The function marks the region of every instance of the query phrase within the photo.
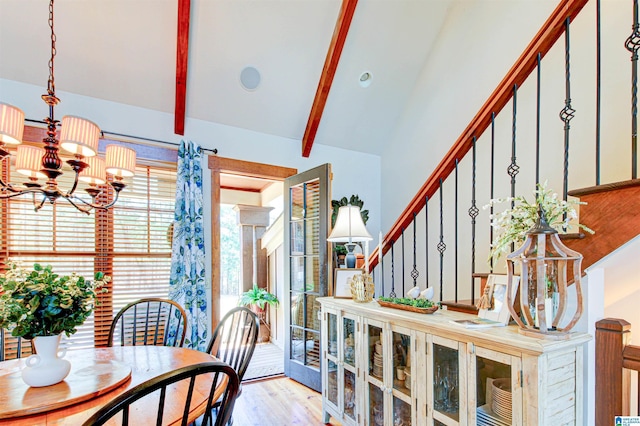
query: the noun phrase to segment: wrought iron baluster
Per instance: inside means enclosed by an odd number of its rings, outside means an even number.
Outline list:
[[[537,95],[536,106],[537,110],[536,115],[536,157],[535,176],[535,180],[536,188],[540,181],[539,172],[540,174],[540,125],[541,103],[541,55],[539,52],[537,55]]]
[[[457,304],[458,301],[458,168],[459,162],[457,158],[455,160],[454,195],[454,261],[454,299]]]
[[[441,177],[439,180],[440,208],[440,238],[438,243],[437,248],[440,254],[440,302],[443,298],[443,267],[444,253],[446,249],[446,244],[444,243],[443,232],[443,195],[442,190],[443,184],[443,180]]]
[[[564,128],[564,155],[563,178],[563,200],[567,201],[568,189],[568,178],[569,156],[569,143],[570,121],[574,116],[576,111],[571,107],[570,84],[570,36],[569,32],[570,22],[569,16],[565,21],[565,89],[566,95],[564,108],[560,111],[560,119],[565,123]]]
[[[495,166],[495,112],[492,112],[491,117],[491,141],[490,164],[490,200],[494,199]],[[490,206],[490,243],[493,244],[493,228],[492,223],[493,221],[494,207],[492,203]],[[493,257],[490,260],[490,272],[493,272]]]
[[[601,20],[600,22],[601,14],[601,0],[596,0],[596,136],[596,163],[595,165],[596,169],[595,173],[596,177],[596,185],[600,185],[600,160],[601,154],[600,150],[601,118]]]
[[[394,260],[394,248],[395,242],[391,240],[391,291],[389,296],[392,297],[396,297],[395,288],[395,281]]]
[[[632,72],[632,108],[631,106],[632,115],[632,179],[637,179],[637,101],[638,99],[637,94],[638,66],[637,68],[638,56],[638,51],[640,47],[640,27],[638,15],[638,0],[633,0],[633,23],[632,32],[626,41],[625,46],[631,54]]]
[[[515,195],[516,177],[519,172],[519,167],[516,162],[516,126],[517,104],[517,84],[514,84],[513,89],[513,96],[512,103],[513,101],[512,124],[512,151],[511,162],[507,170],[508,175],[511,177],[511,209],[513,209],[515,205],[515,201],[513,199]],[[511,245],[511,251],[514,252],[514,242]]]
[[[405,282],[405,264],[406,266],[405,257],[405,244],[404,233],[405,229],[403,226],[401,236],[401,256],[402,262],[401,260],[402,278],[402,292],[403,298],[406,293]]]
[[[513,104],[512,121],[512,129],[511,162],[507,169],[507,173],[510,177],[511,187],[511,197],[515,197],[515,193],[516,177],[519,172],[519,167],[516,161],[516,125],[517,103],[517,84],[514,84],[513,89],[513,95],[512,100]],[[511,209],[514,207],[514,202],[512,201]]]
[[[426,288],[430,287],[429,286],[429,223],[428,206],[429,198],[427,195],[425,198],[425,208],[424,206],[425,212],[425,270]]]
[[[479,213],[479,210],[476,205],[476,167],[477,163],[476,148],[476,137],[474,136],[472,140],[472,193],[471,206],[468,211],[468,213],[471,219],[471,289],[471,298],[472,304],[475,300],[475,286],[474,277],[475,271],[476,241],[476,219]]]
[[[413,280],[413,287],[417,286],[417,279],[419,275],[417,268],[416,261],[417,263],[416,256],[416,214],[414,211],[413,216],[413,268],[411,272],[411,276]]]

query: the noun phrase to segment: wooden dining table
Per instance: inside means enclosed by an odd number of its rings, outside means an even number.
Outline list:
[[[79,426],[100,408],[120,394],[137,385],[167,372],[198,363],[218,360],[210,354],[189,349],[159,346],[126,346],[118,347],[69,350],[64,358],[71,362],[71,371],[65,380],[55,385],[44,387],[29,387],[22,381],[21,370],[25,365],[25,358],[0,362],[0,425],[30,426],[49,425],[63,426],[68,425]],[[168,398],[164,416],[167,422],[162,424],[181,423],[184,407],[179,397],[171,397],[183,392],[182,385],[186,390],[186,384],[180,384],[168,389]],[[189,415],[190,422],[203,414],[212,382],[205,377],[197,380]],[[146,401],[144,405],[132,408],[132,424],[140,425],[155,424],[157,405]],[[214,400],[220,397],[223,386],[219,385]]]

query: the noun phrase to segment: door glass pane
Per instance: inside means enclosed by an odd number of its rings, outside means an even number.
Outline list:
[[[382,335],[382,328],[370,325],[368,325],[368,334],[367,332],[368,344],[369,374],[381,380],[383,377],[383,347],[381,339]]]
[[[291,214],[291,220],[293,221],[302,219],[304,216],[304,185],[299,185],[290,187],[290,192],[291,204],[290,208]]]
[[[384,426],[384,402],[383,393],[381,389],[374,385],[370,383],[369,386],[369,425],[380,426]]]
[[[320,289],[320,277],[319,279],[320,271],[319,260],[318,256],[306,256],[306,268],[305,282],[306,284],[305,291],[315,293],[319,293]]]
[[[304,300],[303,293],[299,293],[291,292],[291,326],[304,327],[305,325],[305,319]]]
[[[290,358],[299,362],[302,363],[304,362],[305,347],[304,336],[304,331],[300,329],[292,328],[291,331],[291,356]]]
[[[304,268],[305,260],[303,256],[296,256],[291,258],[290,265],[291,263],[291,290],[300,292],[304,291],[305,283],[305,279]]]
[[[411,406],[405,402],[399,399],[394,397],[393,404],[393,416],[394,426],[409,426],[412,424],[411,419]]]
[[[305,347],[306,353],[306,365],[320,370],[320,334],[315,332],[306,332],[306,343]]]
[[[489,421],[498,422],[506,422],[510,424],[512,420],[511,374],[511,366],[489,359],[478,356],[476,360],[477,408],[477,418]]]
[[[319,239],[320,239],[319,234],[320,227],[319,226],[319,218],[314,218],[312,219],[306,219],[304,224],[306,233],[305,236],[306,239],[305,254],[311,255],[312,254],[317,255],[319,252],[319,246],[320,248]]]
[[[410,336],[401,333],[393,332],[393,343],[392,347],[393,353],[393,368],[394,378],[393,387],[411,397],[411,361],[410,357],[411,351],[410,340]]]
[[[337,365],[332,361],[328,361],[328,368],[327,379],[328,377],[327,386],[327,398],[333,405],[337,406],[338,402],[338,398],[337,377],[338,372]]]
[[[319,180],[314,180],[306,183],[305,186],[306,192],[305,197],[306,209],[304,217],[308,219],[317,218],[320,216],[320,184]]]
[[[320,305],[318,301],[317,302],[318,296],[316,295],[305,294],[307,314],[305,328],[309,329],[319,333],[321,326],[321,322],[319,314],[320,312]]]
[[[459,417],[459,390],[458,351],[441,345],[434,344],[433,358],[434,372],[433,394],[434,396],[434,408],[438,411],[457,421]]]
[[[304,221],[300,220],[299,221],[295,221],[290,224],[290,245],[291,255],[303,255],[305,247],[304,234]]]
[[[327,317],[327,322],[328,334],[327,338],[328,342],[328,353],[333,356],[337,356],[337,318],[335,314],[329,313]]]
[[[354,324],[354,320],[347,318],[343,318],[343,325],[344,347],[344,362],[351,366],[355,366],[355,355]]]
[[[355,420],[355,412],[356,390],[356,378],[354,373],[344,369],[345,378],[344,376],[344,414],[350,418]]]

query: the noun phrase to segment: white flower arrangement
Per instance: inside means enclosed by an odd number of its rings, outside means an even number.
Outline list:
[[[543,184],[538,184],[533,192],[536,200],[531,204],[522,196],[493,199],[482,209],[487,209],[498,204],[513,201],[514,206],[501,212],[490,216],[492,226],[494,230],[494,236],[489,255],[488,261],[497,261],[502,255],[510,252],[512,242],[516,245],[521,244],[526,239],[526,234],[537,222],[539,205],[544,211],[548,224],[560,233],[566,233],[569,228],[569,224],[571,220],[577,219],[577,214],[574,206],[587,203],[572,200],[566,201],[558,198],[558,194],[546,188],[547,182]],[[576,223],[578,228],[592,234],[596,232],[582,224]]]

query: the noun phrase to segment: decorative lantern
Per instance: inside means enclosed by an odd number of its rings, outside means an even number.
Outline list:
[[[507,298],[509,311],[519,326],[521,334],[554,339],[564,339],[569,337],[568,333],[576,324],[583,312],[583,302],[581,284],[581,264],[583,256],[565,246],[561,241],[556,230],[548,225],[544,211],[539,207],[537,224],[527,232],[527,237],[523,245],[507,257],[507,269],[508,279]],[[572,319],[564,326],[560,327],[568,302],[568,279],[574,281],[576,300],[576,310]],[[522,317],[516,313],[517,300],[511,300],[516,292],[513,286],[520,286],[520,309]],[[513,279],[516,263],[520,266],[521,278],[519,282]],[[573,277],[567,277],[573,270]]]

